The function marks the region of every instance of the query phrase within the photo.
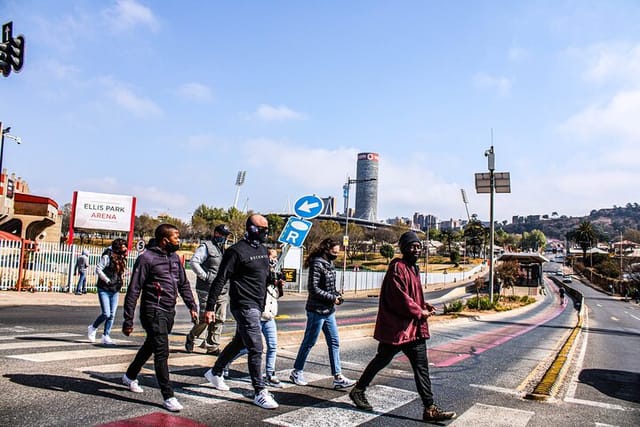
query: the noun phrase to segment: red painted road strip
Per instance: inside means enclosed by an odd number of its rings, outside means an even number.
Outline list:
[[[526,321],[527,323],[504,326],[488,332],[474,335],[446,344],[429,349],[429,361],[437,367],[447,367],[455,364],[493,348],[526,333],[558,316],[565,308],[565,306],[555,305],[552,310],[547,310]]]
[[[159,427],[208,427],[205,425],[186,418],[166,413],[157,412],[154,413],[134,418],[126,419],[100,425],[100,427],[146,427],[150,426]]]

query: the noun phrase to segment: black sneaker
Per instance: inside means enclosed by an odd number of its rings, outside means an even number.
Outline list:
[[[365,390],[355,387],[350,391],[349,396],[350,398],[359,409],[367,411],[373,411],[373,407],[368,401],[365,394]]]
[[[185,349],[187,353],[192,353],[194,348],[194,339],[190,334],[186,336]]]
[[[280,379],[274,374],[269,375],[268,373],[265,377],[265,383],[269,386],[276,388],[280,388],[284,387]]]
[[[451,419],[456,417],[456,413],[451,411],[444,411],[438,407],[434,403],[432,405],[424,409],[423,416],[423,421],[442,421]]]

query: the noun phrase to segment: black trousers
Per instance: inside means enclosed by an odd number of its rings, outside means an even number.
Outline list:
[[[252,308],[238,309],[230,311],[236,320],[236,331],[232,340],[221,352],[212,368],[212,373],[217,376],[222,375],[223,370],[237,355],[245,347],[248,351],[248,364],[249,372],[255,392],[257,393],[265,388],[261,365],[262,365],[262,357],[263,347],[261,325],[260,320],[261,314],[260,310]]]
[[[170,384],[168,361],[169,353],[169,334],[173,327],[175,312],[167,312],[159,310],[142,311],[140,317],[141,323],[147,334],[146,338],[142,346],[138,351],[133,361],[128,368],[126,374],[129,379],[136,379],[142,368],[153,353],[154,356],[154,365],[156,377],[158,383],[163,397],[165,400],[174,396],[173,390]]]
[[[428,407],[433,404],[433,397],[430,380],[426,347],[426,340],[422,339],[399,345],[395,345],[379,343],[377,353],[364,370],[356,385],[357,388],[364,389],[369,386],[372,381],[379,371],[386,367],[392,360],[397,353],[401,351],[406,355],[410,362],[413,370],[416,387],[425,407]]]

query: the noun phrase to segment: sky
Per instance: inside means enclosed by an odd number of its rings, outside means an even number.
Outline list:
[[[61,206],[71,201],[74,190],[136,196],[138,214],[166,214],[188,220],[199,205],[228,208],[235,202],[237,171],[246,170],[246,180],[239,193],[237,208],[264,213],[287,213],[297,198],[306,195],[335,196],[338,210],[343,210],[342,186],[356,175],[356,158],[359,151],[380,153],[378,218],[411,217],[415,211],[445,220],[467,217],[460,189],[465,189],[470,213],[489,220],[489,195],[476,193],[474,173],[489,172],[485,151],[494,145],[496,172],[510,172],[512,193],[495,195],[494,220],[511,222],[513,215],[588,215],[591,210],[638,202],[640,175],[640,1],[541,0],[537,1],[301,1],[0,0],[0,22],[13,21],[13,36],[23,34],[26,40],[25,64],[21,71],[0,79],[0,120],[22,139],[20,146],[5,138],[3,167],[26,180],[33,194],[50,197]],[[355,188],[351,187],[351,208],[355,201]]]

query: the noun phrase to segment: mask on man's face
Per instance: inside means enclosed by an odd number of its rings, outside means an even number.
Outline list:
[[[224,244],[226,241],[226,237],[222,236],[214,236],[213,238],[213,242],[218,245],[224,245]]]
[[[176,252],[179,248],[179,243],[177,244],[173,244],[169,240],[165,246],[165,248],[166,252],[171,253],[172,253]]]
[[[248,227],[247,234],[247,238],[251,241],[256,241],[260,243],[265,243],[267,239],[268,233],[268,228],[266,227],[250,226],[252,227]]]

